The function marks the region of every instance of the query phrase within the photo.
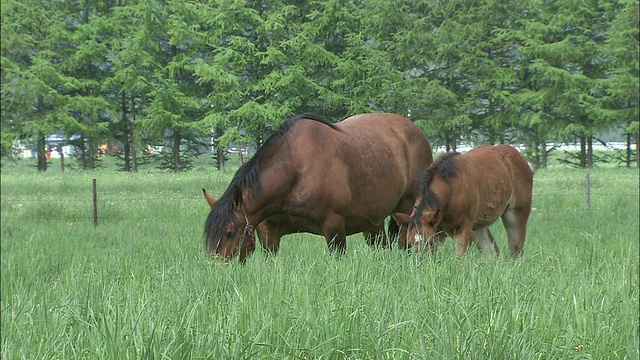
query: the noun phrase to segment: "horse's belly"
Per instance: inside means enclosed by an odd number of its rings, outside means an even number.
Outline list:
[[[377,232],[384,224],[384,218],[379,222],[374,222],[365,217],[359,216],[347,216],[345,219],[345,231],[347,235],[350,235],[366,231],[371,232]]]
[[[273,226],[277,226],[280,234],[284,235],[303,232],[321,235],[320,225],[310,220],[309,218],[287,214],[277,214],[268,218],[268,220]]]
[[[487,227],[491,225],[497,221],[500,216],[504,213],[505,208],[504,204],[497,205],[493,204],[488,204],[478,210],[474,221],[473,230],[479,230]]]

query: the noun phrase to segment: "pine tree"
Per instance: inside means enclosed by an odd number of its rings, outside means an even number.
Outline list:
[[[606,38],[607,4],[598,0],[582,1],[570,1],[558,2],[535,2],[539,14],[525,25],[525,30],[528,35],[525,46],[521,48],[522,54],[531,61],[527,69],[529,89],[522,94],[539,115],[535,118],[543,126],[548,127],[545,132],[569,139],[575,138],[579,139],[581,146],[579,166],[584,167],[591,167],[593,163],[593,137],[596,132],[607,127],[602,104],[604,94],[600,82],[605,76],[605,65],[607,60],[603,53],[603,45]]]
[[[614,17],[608,30],[608,36],[605,47],[606,56],[610,60],[606,69],[607,77],[603,82],[607,92],[606,102],[609,110],[608,117],[610,122],[624,128],[627,139],[626,149],[624,158],[626,166],[630,168],[632,161],[632,143],[635,142],[636,166],[640,166],[640,158],[638,154],[639,132],[639,114],[638,110],[639,96],[639,42],[638,29],[639,9],[638,0],[620,1],[620,7],[614,7],[608,11],[614,11]]]
[[[157,139],[171,139],[164,145],[171,150],[171,171],[180,171],[187,168],[187,162],[183,162],[181,150],[183,138],[192,136],[197,130],[193,123],[203,115],[202,109],[204,97],[195,85],[193,74],[193,61],[202,53],[198,47],[200,34],[199,7],[197,3],[183,2],[165,2],[153,0],[147,0],[138,5],[142,19],[139,30],[139,36],[146,38],[148,51],[154,59],[149,80],[151,89],[146,95],[149,102],[143,117],[140,122],[141,128],[154,134]]]
[[[144,4],[130,4],[121,0],[112,9],[110,16],[105,19],[111,32],[108,42],[108,48],[107,61],[109,65],[110,74],[104,81],[103,88],[106,95],[114,105],[114,112],[118,114],[110,122],[110,132],[112,136],[123,144],[123,171],[137,171],[138,163],[138,151],[144,142],[143,134],[136,120],[141,118],[147,106],[146,96],[151,87],[151,77],[155,60],[150,52],[149,42],[145,37],[143,22],[145,10]]]
[[[114,104],[104,94],[102,86],[109,73],[106,56],[108,52],[107,40],[111,35],[106,12],[110,11],[111,5],[108,1],[96,2],[85,1],[80,3],[69,3],[65,9],[67,18],[70,19],[70,37],[72,50],[62,64],[62,68],[70,80],[65,88],[65,95],[67,100],[66,111],[69,115],[65,122],[65,130],[70,135],[79,134],[81,153],[79,159],[82,168],[94,169],[98,166],[96,162],[98,145],[110,139],[109,128],[109,120],[115,115],[113,110]]]
[[[249,129],[253,126],[258,128],[265,121],[251,100],[250,88],[255,81],[256,55],[257,51],[256,34],[262,20],[257,10],[251,8],[250,4],[232,0],[208,1],[200,10],[202,27],[202,55],[195,60],[194,73],[197,79],[196,84],[203,90],[204,116],[196,123],[203,133],[211,133],[215,140],[215,151],[213,157],[219,170],[224,166],[226,145],[233,142],[243,143],[239,128]],[[234,117],[230,115],[242,108],[244,111]]]
[[[68,119],[65,110],[66,101],[62,91],[70,80],[62,72],[60,64],[65,60],[65,56],[68,51],[69,32],[65,25],[65,14],[54,4],[45,7],[38,1],[19,1],[7,0],[2,3],[2,119],[2,146],[11,147],[6,142],[13,141],[18,137],[36,144],[39,171],[47,171],[46,146],[46,136],[61,128],[64,121]]]

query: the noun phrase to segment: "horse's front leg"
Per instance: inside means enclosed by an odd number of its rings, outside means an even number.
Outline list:
[[[409,247],[409,243],[407,240],[407,235],[408,231],[407,226],[403,225],[397,225],[399,229],[397,237],[398,237],[398,248],[401,250],[409,250],[410,246]]]
[[[346,252],[346,233],[345,229],[344,218],[337,214],[332,214],[326,218],[322,226],[322,232],[326,239],[329,250],[333,252],[337,252],[343,254]]]
[[[441,231],[434,235],[434,236],[431,242],[431,248],[434,253],[441,247],[445,240],[447,236],[446,232]]]
[[[473,241],[473,233],[472,226],[471,225],[467,226],[463,226],[456,232],[454,236],[454,240],[456,244],[456,256],[461,257],[466,254],[468,249],[471,245]]]

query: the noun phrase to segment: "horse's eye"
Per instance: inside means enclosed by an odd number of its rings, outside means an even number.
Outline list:
[[[235,236],[236,232],[234,231],[229,231],[228,233],[227,231],[226,237],[229,238],[233,238]]]

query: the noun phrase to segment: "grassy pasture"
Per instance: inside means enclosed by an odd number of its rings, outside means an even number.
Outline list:
[[[638,169],[591,169],[591,210],[585,211],[585,171],[556,167],[537,171],[534,182],[534,209],[529,223],[524,262],[506,261],[506,234],[499,223],[491,229],[503,253],[499,260],[488,259],[475,250],[461,260],[455,259],[453,242],[449,240],[436,256],[406,254],[398,251],[369,249],[360,235],[349,237],[346,256],[331,256],[322,237],[304,234],[285,237],[279,255],[270,258],[259,249],[244,265],[220,263],[205,257],[202,230],[208,208],[200,190],[204,187],[219,196],[229,182],[234,169],[218,172],[200,168],[182,175],[149,171],[133,174],[102,170],[92,172],[52,170],[44,175],[8,162],[1,175],[1,355],[3,359],[70,358],[138,359],[143,358],[280,359],[284,358],[319,359],[638,359],[638,319],[639,277]],[[93,227],[91,182],[96,177],[98,186],[99,226]]]

